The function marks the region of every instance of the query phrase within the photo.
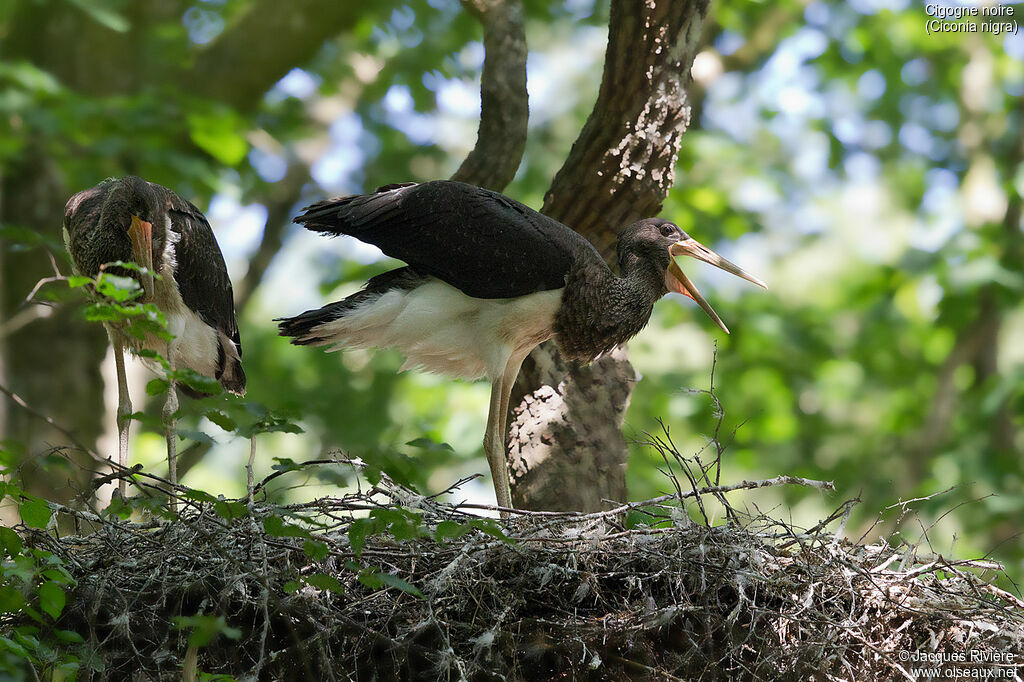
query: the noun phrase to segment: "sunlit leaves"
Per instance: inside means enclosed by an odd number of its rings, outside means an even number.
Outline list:
[[[129,30],[131,25],[126,17],[112,8],[112,3],[106,0],[68,0],[96,22],[113,31],[123,33]]]
[[[187,116],[187,120],[191,137],[194,142],[218,161],[228,166],[235,166],[244,159],[248,149],[248,144],[245,138],[246,123],[239,115],[226,108],[210,108],[210,110],[193,112]]]

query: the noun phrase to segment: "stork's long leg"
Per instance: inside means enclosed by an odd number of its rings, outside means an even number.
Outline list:
[[[511,507],[511,501],[505,449],[505,440],[501,425],[502,419],[501,405],[507,403],[503,377],[492,380],[486,431],[484,435],[484,446],[496,495],[497,504],[501,507]],[[501,512],[502,517],[508,516],[506,512]]]
[[[123,468],[127,467],[130,418],[133,410],[127,384],[124,362],[124,347],[112,329],[107,325],[106,327],[114,355],[117,382],[118,386],[118,403],[116,423],[118,430],[118,464]],[[126,497],[127,487],[127,482],[126,478],[119,478],[119,491],[122,497]]]
[[[512,508],[510,489],[506,442],[507,436],[507,415],[511,391],[524,359],[523,355],[513,355],[508,361],[502,377],[492,382],[487,428],[484,439],[485,450],[495,488],[498,507]],[[503,512],[502,517],[508,516]]]
[[[177,486],[176,437],[176,421],[175,414],[179,408],[175,381],[168,376],[167,398],[162,413],[167,448],[168,468],[168,477],[172,487]],[[174,370],[173,357],[175,341],[171,340],[168,344],[166,359],[170,368]],[[172,510],[176,506],[173,495],[170,497]]]

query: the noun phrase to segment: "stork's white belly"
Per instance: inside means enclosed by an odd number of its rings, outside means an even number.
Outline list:
[[[401,370],[416,368],[469,379],[500,376],[510,356],[517,351],[525,352],[552,336],[554,317],[560,303],[562,290],[551,290],[509,299],[476,299],[439,280],[431,279],[421,285],[409,290],[393,289],[363,303],[340,318],[317,326],[312,333],[324,340],[317,344],[337,350],[347,347],[386,347],[398,349],[408,357]]]
[[[155,351],[170,361],[174,368],[189,368],[208,377],[217,377],[220,340],[219,333],[200,318],[183,300],[175,279],[176,260],[174,251],[175,243],[168,218],[166,229],[167,236],[159,278],[154,283],[154,303],[165,315],[168,331],[175,339],[170,343],[152,334],[142,341],[121,332],[123,341],[130,347],[137,351],[144,348]],[[149,361],[145,363],[155,371],[162,374],[162,368]]]

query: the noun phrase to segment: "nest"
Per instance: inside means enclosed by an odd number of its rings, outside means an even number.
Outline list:
[[[77,581],[56,627],[81,634],[79,679],[154,680],[207,679],[199,673],[272,680],[482,680],[915,679],[923,668],[956,668],[959,676],[1013,679],[1024,659],[1024,603],[988,582],[1000,568],[989,562],[947,560],[902,543],[858,544],[839,539],[849,504],[813,528],[801,530],[767,516],[741,513],[727,502],[734,490],[784,484],[827,485],[789,477],[724,486],[681,486],[671,495],[594,514],[522,513],[505,522],[483,520],[470,509],[419,496],[383,477],[370,488],[349,495],[290,506],[192,497],[174,519],[134,523],[106,515],[60,508],[96,530],[64,537],[24,528],[26,540],[59,556]],[[726,505],[727,517],[718,525],[692,521],[685,504],[701,519],[706,496]],[[649,523],[626,526],[639,515]],[[16,624],[8,615],[0,632]]]

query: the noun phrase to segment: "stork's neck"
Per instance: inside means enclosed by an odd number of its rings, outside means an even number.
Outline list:
[[[627,257],[621,264],[622,276],[617,276],[603,263],[591,263],[573,270],[569,274],[555,322],[556,337],[563,354],[572,359],[588,361],[633,337],[647,324],[656,301],[667,292],[664,283],[664,272],[659,270],[658,265],[644,259]]]

